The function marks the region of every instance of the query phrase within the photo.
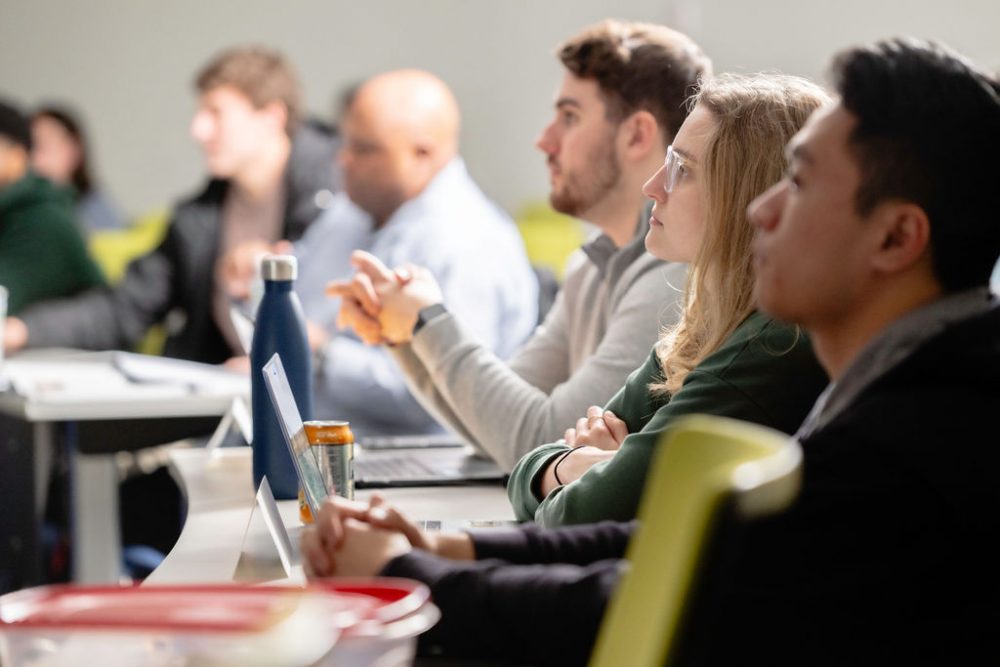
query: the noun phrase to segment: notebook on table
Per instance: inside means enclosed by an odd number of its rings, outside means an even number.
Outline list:
[[[430,446],[425,442],[413,441],[411,447],[397,446],[386,448],[356,449],[354,463],[355,488],[379,488],[403,486],[431,486],[497,482],[503,480],[504,472],[491,460],[480,456],[467,446],[455,446],[455,442],[444,442],[439,446]],[[320,494],[316,502],[321,503],[326,494],[316,459],[310,450],[299,411],[279,357],[276,353],[263,368],[266,384],[307,498],[312,509],[313,496]]]

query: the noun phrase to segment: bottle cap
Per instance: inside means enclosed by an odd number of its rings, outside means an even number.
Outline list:
[[[267,255],[261,261],[261,274],[264,280],[281,281],[288,281],[297,279],[297,260],[295,256],[289,255]]]

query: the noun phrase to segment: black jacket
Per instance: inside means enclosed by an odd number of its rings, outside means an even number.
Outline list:
[[[113,288],[96,289],[73,298],[48,303],[25,311],[22,316],[30,331],[30,347],[62,346],[89,349],[132,348],[152,325],[166,320],[168,336],[163,353],[168,356],[210,363],[222,362],[234,354],[216,325],[213,314],[214,268],[218,257],[222,207],[229,185],[228,181],[212,180],[199,195],[181,203],[175,208],[164,238],[156,249],[131,263],[123,280]],[[286,205],[282,238],[297,240],[320,213],[324,190],[332,192],[337,186],[334,164],[335,138],[315,125],[304,125],[296,134],[285,176]]]
[[[709,581],[704,581],[672,665],[953,665],[996,664],[1000,652],[998,576],[1000,520],[1000,452],[994,410],[1000,409],[1000,305],[988,313],[949,327],[866,388],[847,410],[803,441],[803,491],[788,513],[727,529],[712,553]],[[482,657],[503,656],[535,665],[584,664],[615,583],[632,525],[604,523],[543,531],[531,528],[473,535],[478,558],[492,559],[459,565],[417,552],[392,560],[382,574],[415,578],[427,582],[444,618],[420,639],[422,652]]]

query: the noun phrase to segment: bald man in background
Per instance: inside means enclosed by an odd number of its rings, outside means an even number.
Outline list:
[[[438,433],[443,430],[408,392],[402,373],[384,348],[365,346],[352,331],[340,331],[335,322],[340,303],[323,295],[326,282],[351,276],[350,253],[356,249],[366,250],[391,266],[410,262],[427,268],[437,279],[451,309],[471,324],[481,342],[505,359],[532,331],[537,320],[537,281],[529,265],[519,233],[508,215],[487,198],[471,178],[459,153],[460,110],[452,93],[442,81],[425,71],[401,70],[381,74],[363,83],[348,102],[341,125],[343,144],[339,155],[344,191],[294,247],[299,259],[298,292],[310,325],[314,356],[315,416],[320,419],[348,419],[356,436]]]

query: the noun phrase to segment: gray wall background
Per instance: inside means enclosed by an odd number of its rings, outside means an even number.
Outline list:
[[[194,105],[191,83],[195,71],[218,50],[235,43],[260,42],[283,50],[299,68],[310,112],[329,117],[339,91],[354,81],[389,68],[419,67],[434,71],[453,87],[464,112],[463,151],[472,171],[487,191],[512,213],[528,200],[544,198],[548,189],[544,165],[532,143],[548,117],[560,70],[552,54],[555,44],[589,23],[608,16],[668,23],[691,34],[714,59],[717,71],[779,71],[819,78],[831,53],[852,43],[903,33],[940,39],[993,69],[1000,69],[1000,3],[995,0],[841,0],[834,2],[799,0],[536,0],[367,0],[363,3],[340,0],[183,0],[156,3],[145,0],[0,0],[0,93],[29,106],[51,99],[71,101],[83,114],[91,138],[98,173],[110,195],[131,215],[166,205],[197,187],[203,174],[198,152],[186,131]]]

